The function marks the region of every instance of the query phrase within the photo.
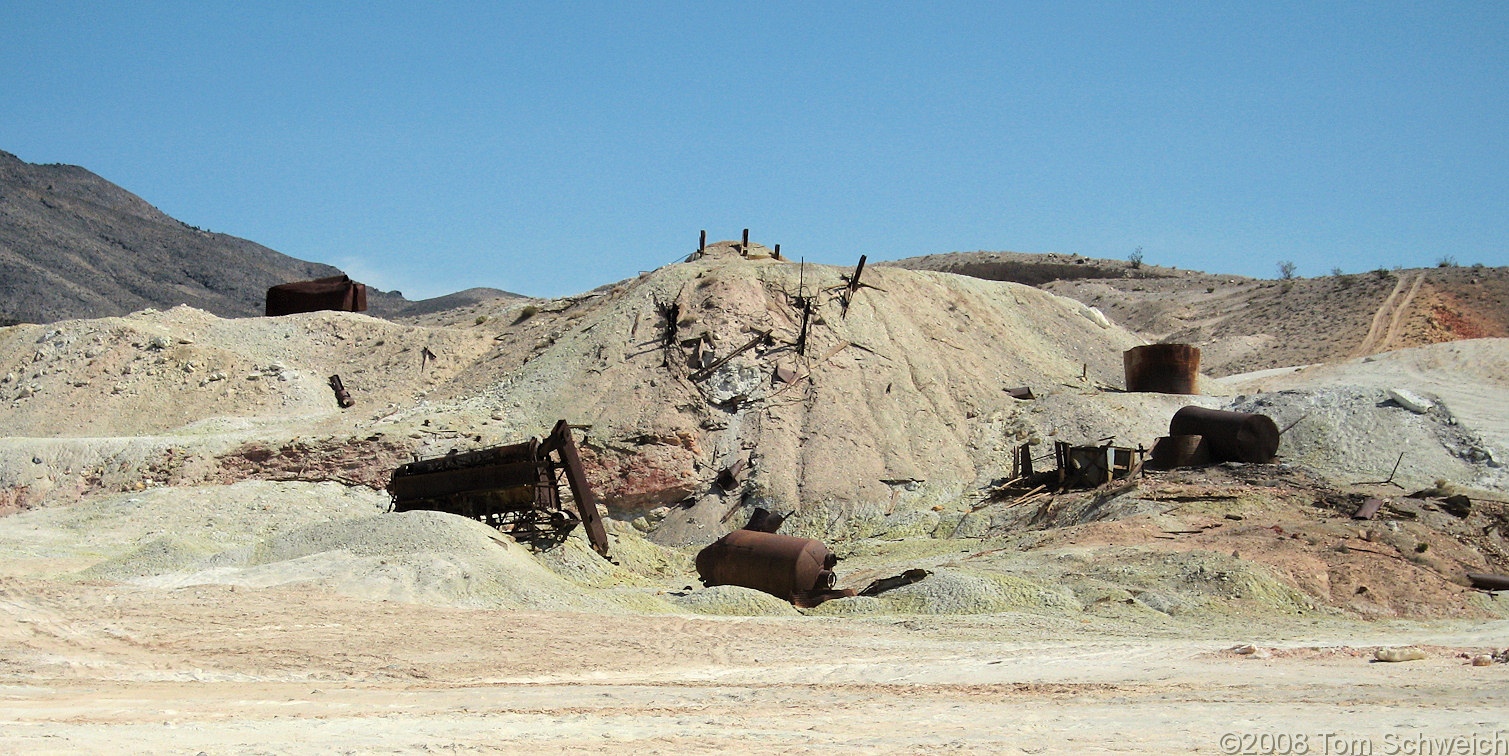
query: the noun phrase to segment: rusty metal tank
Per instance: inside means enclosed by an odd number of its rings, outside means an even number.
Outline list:
[[[1176,412],[1171,420],[1169,430],[1170,436],[1191,435],[1203,436],[1213,462],[1231,461],[1253,463],[1265,463],[1271,461],[1277,453],[1281,434],[1275,422],[1266,415],[1223,411],[1188,405]]]
[[[1130,392],[1152,392],[1172,394],[1197,394],[1200,348],[1186,344],[1152,344],[1129,349],[1123,354],[1126,390]]]
[[[762,591],[794,603],[806,592],[831,590],[836,580],[832,570],[838,559],[819,540],[746,530],[735,530],[698,552],[695,562],[700,577],[706,586],[735,585]]]

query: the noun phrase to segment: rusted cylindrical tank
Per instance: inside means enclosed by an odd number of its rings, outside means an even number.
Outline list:
[[[818,540],[747,530],[735,530],[699,552],[695,561],[699,575],[707,586],[736,585],[759,590],[789,601],[794,601],[799,594],[810,591],[831,589],[836,581],[832,568],[838,559]]]
[[[1266,415],[1214,410],[1196,406],[1187,406],[1177,411],[1171,420],[1169,430],[1170,436],[1187,435],[1203,436],[1213,462],[1232,461],[1254,463],[1270,462],[1276,454],[1280,440],[1280,432],[1275,422]]]
[[[1148,468],[1167,470],[1182,467],[1204,466],[1210,462],[1210,453],[1203,436],[1197,435],[1173,435],[1158,438],[1152,448]]]
[[[1133,348],[1124,352],[1124,365],[1126,390],[1132,392],[1153,392],[1173,394],[1196,394],[1200,356],[1199,348],[1186,344],[1153,344]]]

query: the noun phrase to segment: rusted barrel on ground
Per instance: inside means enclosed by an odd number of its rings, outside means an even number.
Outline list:
[[[695,562],[700,577],[707,586],[736,585],[759,590],[789,601],[795,601],[805,592],[830,590],[836,581],[832,568],[838,559],[818,540],[747,530],[735,530],[699,552]]]
[[[1152,392],[1174,394],[1196,394],[1200,356],[1199,348],[1186,344],[1153,344],[1133,348],[1124,352],[1124,365],[1126,389],[1131,392]]]
[[[1148,468],[1167,470],[1182,467],[1191,467],[1209,464],[1210,460],[1209,448],[1202,435],[1172,435],[1158,438],[1152,448]]]
[[[1280,440],[1280,432],[1274,421],[1265,415],[1216,410],[1189,405],[1175,413],[1170,423],[1169,432],[1171,436],[1190,435],[1203,436],[1213,462],[1228,461],[1262,463],[1271,461],[1276,454]]]

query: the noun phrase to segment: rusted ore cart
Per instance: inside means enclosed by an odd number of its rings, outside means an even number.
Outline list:
[[[581,522],[595,551],[607,558],[609,546],[596,498],[586,480],[569,424],[562,419],[542,442],[532,437],[526,442],[465,452],[403,464],[393,472],[388,488],[393,500],[393,511],[430,510],[446,512],[476,519],[523,540],[561,540]],[[562,477],[569,486],[576,510],[574,514],[563,506],[560,490]]]

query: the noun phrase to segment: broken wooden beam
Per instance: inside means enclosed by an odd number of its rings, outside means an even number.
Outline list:
[[[771,331],[767,329],[759,333],[755,338],[707,367],[692,374],[689,378],[692,382],[697,382],[706,378],[719,368],[726,364],[735,357],[747,351],[770,337]]]

